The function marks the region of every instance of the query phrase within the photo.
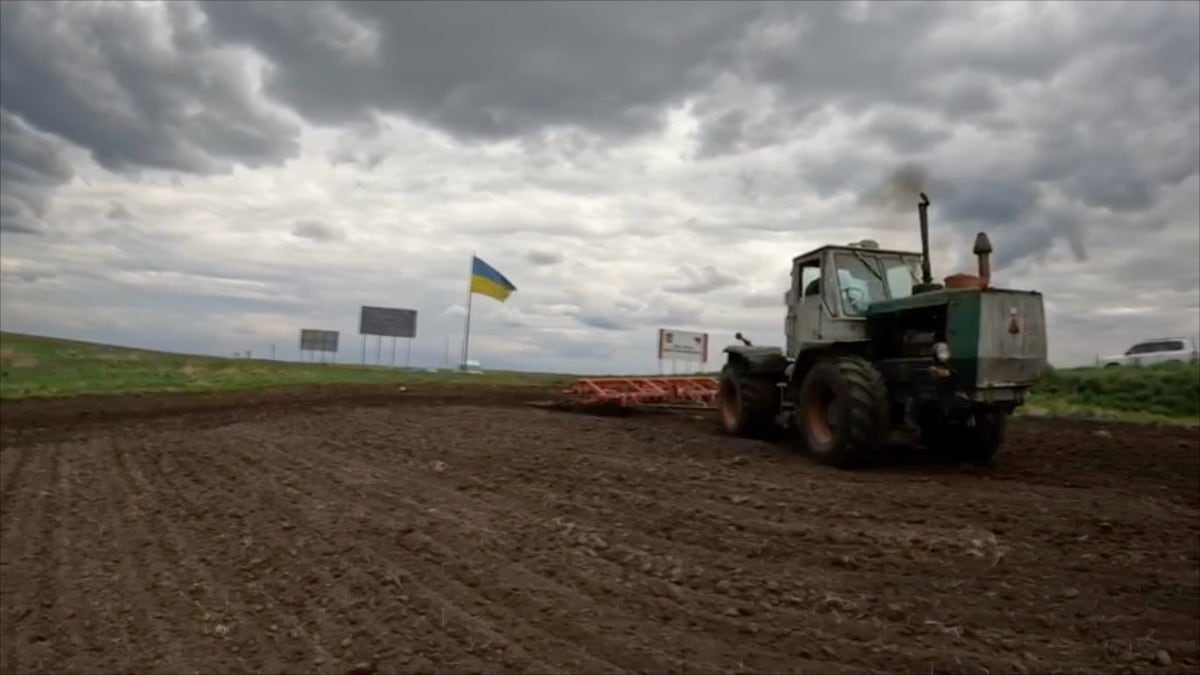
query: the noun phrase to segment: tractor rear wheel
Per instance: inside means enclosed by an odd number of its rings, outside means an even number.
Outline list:
[[[759,376],[753,376],[730,363],[722,368],[718,398],[722,425],[726,432],[746,436],[760,436],[769,433],[773,426],[775,413],[779,409],[777,388],[772,380]]]
[[[869,361],[857,356],[839,356],[820,362],[811,369],[803,381],[796,410],[796,424],[801,440],[808,451],[822,462],[843,468],[849,468],[868,464],[879,456],[888,432],[889,415],[885,383],[879,372]]]

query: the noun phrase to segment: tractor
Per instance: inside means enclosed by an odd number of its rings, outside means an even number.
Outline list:
[[[1029,390],[1047,366],[1047,343],[1041,293],[991,287],[990,258],[992,247],[985,232],[977,234],[972,252],[978,257],[978,275],[956,274],[934,284],[929,263],[928,196],[921,192],[918,207],[922,253],[882,249],[872,240],[820,247],[793,259],[790,287],[786,295],[785,348],[755,345],[738,332],[739,343],[726,348],[717,397],[722,427],[732,435],[759,436],[786,430],[812,457],[841,469],[866,466],[881,458],[892,430],[917,431],[926,448],[974,462],[989,463],[1003,443],[1008,416],[1025,401]]]

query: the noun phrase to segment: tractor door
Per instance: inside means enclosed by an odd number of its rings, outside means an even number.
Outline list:
[[[823,284],[820,256],[812,259],[798,261],[793,270],[793,283],[791,294],[793,301],[789,302],[787,330],[789,356],[795,356],[809,344],[820,340],[822,312]]]

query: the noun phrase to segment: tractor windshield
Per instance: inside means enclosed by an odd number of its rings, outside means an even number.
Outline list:
[[[885,274],[889,298],[895,299],[908,297],[913,294],[913,288],[920,278],[919,274],[920,264],[919,260],[895,256],[886,256],[879,259]]]
[[[841,303],[844,311],[847,315],[856,316],[864,315],[870,303],[886,298],[884,277],[869,257],[847,253],[839,253],[835,256]]]
[[[902,298],[912,295],[913,285],[918,279],[915,262],[898,256],[856,255],[852,253],[838,253],[835,257],[843,311],[850,316],[864,316],[870,303],[892,298]]]

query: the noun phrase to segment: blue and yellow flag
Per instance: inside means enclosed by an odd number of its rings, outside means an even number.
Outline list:
[[[518,289],[502,274],[481,259],[473,256],[472,273],[470,288],[472,293],[477,293],[491,297],[503,302],[507,299],[511,292]]]

